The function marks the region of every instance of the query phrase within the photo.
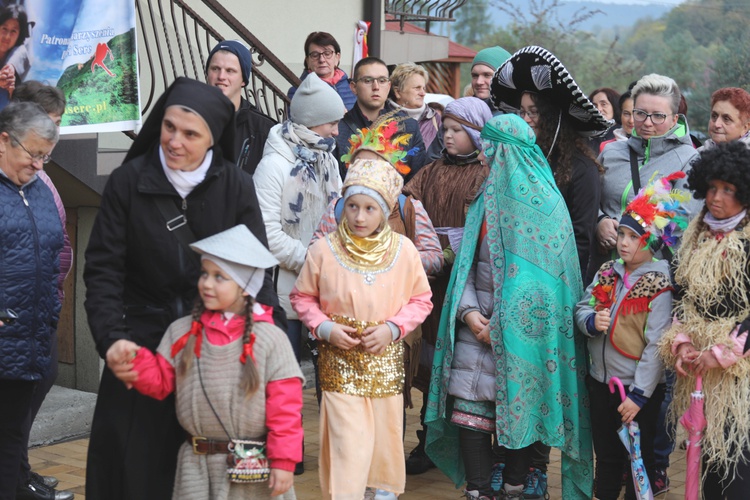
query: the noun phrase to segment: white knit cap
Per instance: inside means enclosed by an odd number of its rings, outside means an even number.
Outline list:
[[[291,100],[290,109],[290,118],[292,122],[303,125],[308,128],[340,120],[344,116],[346,109],[342,99],[333,87],[321,80],[315,73],[311,72],[302,82]]]
[[[250,231],[245,225],[239,225],[194,243],[189,246],[203,256],[200,259],[212,261],[227,274],[246,292],[254,299],[262,287],[264,279],[265,269],[277,265],[278,261],[270,252]]]

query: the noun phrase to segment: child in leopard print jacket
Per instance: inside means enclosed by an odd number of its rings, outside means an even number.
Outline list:
[[[603,264],[581,300],[576,306],[575,319],[579,328],[587,337],[591,363],[587,384],[590,396],[593,441],[596,456],[595,495],[600,500],[618,499],[620,493],[623,467],[628,459],[616,432],[623,423],[638,422],[641,432],[641,445],[645,468],[650,482],[654,483],[655,462],[654,443],[658,415],[665,393],[664,363],[657,353],[659,339],[672,323],[672,287],[667,260],[654,260],[654,254],[665,244],[671,247],[676,241],[676,234],[688,223],[679,202],[687,195],[671,191],[671,177],[657,180],[642,190],[627,207],[619,223],[617,241],[619,259]],[[608,384],[612,377],[620,378],[628,394],[623,401],[618,391],[611,393]],[[633,480],[626,482],[626,498],[633,498]],[[654,222],[666,219],[669,223],[660,229]]]

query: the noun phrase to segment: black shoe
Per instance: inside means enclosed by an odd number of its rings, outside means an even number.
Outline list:
[[[301,462],[297,463],[294,470],[294,474],[295,476],[302,475],[304,472],[304,462]]]
[[[30,474],[30,479],[37,484],[42,484],[48,488],[52,489],[56,488],[59,483],[58,479],[52,476],[44,476],[39,474],[32,471]]]
[[[429,470],[436,467],[429,457],[425,453],[423,447],[418,446],[411,452],[409,457],[406,461],[406,474],[413,475],[423,474]]]
[[[33,479],[28,483],[18,488],[16,494],[16,500],[74,500],[74,493],[67,491],[57,491],[51,488],[48,488],[42,484],[35,483]]]

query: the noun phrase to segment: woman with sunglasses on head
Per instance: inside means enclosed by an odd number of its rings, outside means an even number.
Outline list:
[[[681,93],[679,87],[672,78],[656,74],[650,74],[641,78],[632,89],[634,129],[628,141],[616,141],[606,146],[598,158],[605,170],[603,178],[599,218],[597,226],[597,239],[599,251],[595,253],[589,267],[590,276],[606,261],[611,259],[616,245],[618,221],[615,217],[622,212],[641,186],[646,184],[654,173],[658,171],[660,176],[666,176],[678,170],[687,172],[692,161],[698,154],[692,145],[686,118],[678,113]],[[696,203],[687,203],[686,208],[691,216],[696,213]],[[685,189],[685,179],[675,181],[675,188]],[[656,258],[672,258],[662,252],[656,254]]]
[[[343,101],[347,110],[351,109],[356,101],[356,97],[350,87],[350,80],[347,74],[339,68],[341,57],[340,45],[330,33],[320,31],[310,33],[304,43],[304,70],[299,79],[304,80],[312,72],[316,73],[319,78],[334,88]],[[293,97],[298,87],[291,87],[288,93],[289,100]]]

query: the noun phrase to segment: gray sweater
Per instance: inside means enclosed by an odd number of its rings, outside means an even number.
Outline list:
[[[640,389],[645,397],[650,397],[658,383],[665,383],[664,365],[657,353],[658,349],[657,344],[662,334],[671,326],[672,296],[671,290],[659,294],[650,302],[650,311],[643,329],[643,335],[646,345],[640,360],[633,360],[619,353],[611,343],[610,335],[621,313],[620,307],[629,290],[624,286],[624,265],[618,260],[614,265],[613,270],[617,276],[614,302],[611,308],[611,325],[607,332],[592,335],[587,329],[587,323],[589,316],[595,313],[592,303],[592,290],[598,282],[599,275],[588,287],[582,299],[575,307],[575,321],[580,330],[589,337],[588,344],[591,362],[589,373],[596,380],[602,383],[608,383],[611,377],[618,377],[631,390]],[[634,284],[645,274],[651,271],[659,272],[669,278],[669,267],[665,260],[655,260],[643,264],[628,277],[629,283]]]
[[[600,208],[599,216],[606,216],[619,220],[626,206],[638,194],[633,192],[630,162],[630,150],[636,153],[638,161],[641,187],[645,187],[654,173],[658,171],[658,177],[663,177],[678,171],[689,172],[691,163],[699,155],[691,141],[687,124],[683,116],[680,116],[677,124],[664,135],[645,140],[632,135],[627,141],[617,141],[607,144],[598,159],[605,170],[602,181]],[[589,266],[588,276],[592,276],[604,262],[616,257],[615,253],[605,256],[593,251]],[[702,200],[692,199],[685,204],[690,219],[699,213],[703,205]],[[674,188],[686,190],[686,179],[680,179],[675,182]],[[663,257],[660,252],[656,257]]]

